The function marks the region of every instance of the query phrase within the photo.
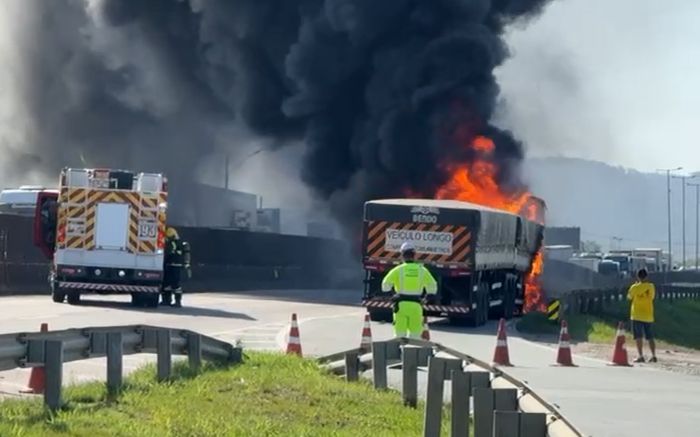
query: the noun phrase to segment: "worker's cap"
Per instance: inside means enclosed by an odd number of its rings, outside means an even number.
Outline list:
[[[167,227],[166,232],[167,239],[168,238],[179,238],[177,231],[172,227]]]
[[[410,252],[415,252],[415,248],[413,244],[409,242],[405,242],[401,245],[400,250],[400,251],[402,254]]]

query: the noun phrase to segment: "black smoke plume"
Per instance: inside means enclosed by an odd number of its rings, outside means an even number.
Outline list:
[[[232,127],[241,124],[279,144],[301,138],[306,145],[301,177],[347,226],[360,221],[362,201],[375,197],[403,196],[407,191],[431,195],[448,177],[441,169],[446,162],[470,159],[451,131],[465,128],[468,136],[487,135],[495,140],[501,182],[518,188],[517,168],[524,150],[511,134],[488,124],[500,93],[492,71],[509,55],[501,35],[508,24],[537,15],[547,0],[31,0],[8,0],[30,17],[17,32],[23,55],[17,68],[21,73],[20,94],[30,122],[23,152],[25,166],[50,172],[80,159],[89,164],[166,171],[172,179],[188,180],[200,158],[218,147],[236,147],[236,141],[226,137]]]

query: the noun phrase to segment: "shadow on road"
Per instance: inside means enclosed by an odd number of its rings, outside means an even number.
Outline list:
[[[206,317],[225,318],[247,320],[252,321],[256,321],[257,319],[246,314],[217,309],[188,306],[185,304],[179,308],[164,306],[158,306],[157,308],[133,307],[130,302],[107,301],[93,300],[82,300],[78,306],[107,308],[134,312],[135,311],[149,313],[153,313],[181,315],[200,317]]]

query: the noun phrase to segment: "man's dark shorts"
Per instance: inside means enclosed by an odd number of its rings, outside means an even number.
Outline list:
[[[652,328],[653,323],[649,322],[645,322],[633,320],[631,322],[632,326],[632,330],[634,339],[637,340],[644,338],[648,340],[654,340]]]

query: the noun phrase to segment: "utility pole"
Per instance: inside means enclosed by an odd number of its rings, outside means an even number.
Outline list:
[[[661,169],[656,171],[661,171],[666,172],[667,178],[667,202],[668,224],[668,262],[667,271],[673,270],[672,269],[673,264],[672,259],[672,235],[671,212],[671,172],[676,171],[682,170],[682,167],[670,169]]]
[[[229,188],[229,182],[230,162],[230,154],[227,152],[225,155],[225,161],[224,166],[225,164],[224,171],[225,169],[224,176],[224,187],[227,191]]]
[[[686,196],[686,176],[672,176],[672,178],[681,180],[682,186],[682,266],[685,267],[686,263]]]
[[[700,262],[700,200],[700,184],[687,184],[695,188],[696,200],[696,231],[695,254],[695,270],[698,271]]]
[[[695,178],[694,174],[691,176],[673,176],[673,178],[681,180],[682,184],[682,265],[684,269],[686,266],[686,185],[690,185],[685,181]]]

